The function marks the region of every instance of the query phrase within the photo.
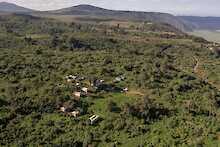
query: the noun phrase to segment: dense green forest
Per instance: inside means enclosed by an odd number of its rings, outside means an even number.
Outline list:
[[[220,97],[219,84],[220,64],[218,55],[210,51],[206,46],[210,43],[203,39],[185,34],[166,24],[157,24],[146,22],[123,22],[117,21],[109,23],[96,20],[92,23],[66,22],[56,20],[25,15],[1,15],[0,21],[0,146],[39,146],[56,147],[60,146],[91,147],[95,146],[105,147],[122,146],[126,147],[163,146],[220,146]],[[91,124],[89,118],[93,115],[99,116],[98,120]],[[79,91],[84,87],[87,91],[81,92],[81,97],[77,96],[73,93]],[[69,114],[77,110],[80,114],[75,117]]]

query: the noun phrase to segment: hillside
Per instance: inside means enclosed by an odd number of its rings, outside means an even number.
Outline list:
[[[22,13],[24,13],[32,15],[37,15],[42,17],[54,15],[53,17],[55,17],[59,18],[61,14],[62,15],[66,16],[64,17],[70,16],[66,19],[71,19],[71,16],[76,16],[78,19],[81,15],[81,17],[91,19],[91,18],[96,19],[113,19],[120,20],[141,21],[148,21],[156,23],[162,23],[171,25],[178,29],[182,31],[192,31],[193,27],[189,21],[183,21],[182,18],[179,18],[170,14],[154,12],[142,12],[128,11],[124,11],[110,10],[97,7],[90,5],[80,5],[67,8],[65,8],[58,10],[44,12],[40,11],[37,11],[26,8],[10,3],[4,2],[0,2],[0,12]]]
[[[29,13],[35,11],[33,10],[19,6],[11,3],[4,2],[0,2],[0,12],[5,12],[20,13]]]
[[[0,17],[0,102],[0,146],[46,146],[50,147],[59,146],[96,147],[114,146],[123,147],[146,146],[218,146],[220,142],[220,71],[219,54],[208,49],[208,45],[213,45],[202,38],[187,35],[169,25],[153,23],[143,23],[126,21],[126,25],[119,24],[65,22],[52,19],[41,18],[24,15],[11,14]]]
[[[146,21],[150,22],[168,24],[182,31],[186,32],[190,32],[194,30],[219,30],[220,28],[220,18],[218,17],[208,17],[186,16],[176,16],[169,14],[165,13],[153,12],[146,12],[128,11],[110,10],[90,5],[79,5],[52,11],[47,11],[43,12],[41,11],[37,11],[19,6],[11,3],[4,2],[0,2],[0,13],[6,13],[4,12],[15,13],[24,13],[32,15],[35,15],[43,17],[61,18],[63,20],[71,20],[75,18],[80,19],[88,19],[86,20],[93,19],[103,19],[103,20],[107,19],[131,21]]]
[[[61,10],[50,11],[49,13],[65,15],[73,15],[80,16],[78,15],[85,16],[95,17],[102,18],[108,18],[122,20],[126,20],[145,21],[150,21],[158,23],[164,23],[169,24],[181,30],[191,30],[191,27],[183,23],[184,22],[180,19],[170,14],[153,12],[143,12],[127,11],[123,11],[109,10],[93,6],[89,5],[77,5],[79,6],[74,6],[69,8],[59,9]]]

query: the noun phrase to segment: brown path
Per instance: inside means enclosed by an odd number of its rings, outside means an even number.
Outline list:
[[[126,94],[130,96],[144,96],[145,94],[139,90],[136,90],[133,89],[129,90]]]

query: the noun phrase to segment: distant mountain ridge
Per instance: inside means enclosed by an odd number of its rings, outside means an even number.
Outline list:
[[[144,21],[148,21],[156,23],[161,23],[168,24],[184,32],[191,31],[198,29],[203,30],[220,30],[220,17],[207,17],[185,16],[175,16],[167,13],[151,12],[131,11],[111,10],[98,7],[90,5],[79,5],[61,9],[49,11],[38,11],[27,8],[10,3],[4,2],[0,2],[0,13],[15,13],[26,14],[31,15],[35,13],[42,14],[42,15],[46,14],[59,15],[70,15],[79,17],[81,16],[85,16],[97,18],[110,19],[123,20]]]
[[[19,13],[27,13],[34,12],[34,10],[19,6],[15,4],[4,2],[0,2],[0,12],[4,12]]]
[[[148,12],[128,11],[110,10],[102,8],[89,5],[77,5],[79,6],[68,7],[70,8],[65,8],[53,11],[48,11],[49,13],[65,15],[81,15],[97,17],[111,18],[118,19],[132,20],[141,21],[150,21],[158,23],[164,23],[169,24],[183,31],[190,30],[192,30],[191,26],[184,23],[181,19],[177,17],[167,13],[152,12]]]
[[[126,11],[110,10],[90,5],[80,5],[61,9],[57,10],[49,11],[40,12],[42,11],[37,11],[19,6],[15,4],[4,2],[0,2],[0,12],[19,13],[32,14],[36,12],[39,14],[43,14],[64,15],[70,15],[85,16],[103,18],[107,18],[123,20],[145,21],[150,21],[156,23],[161,23],[168,24],[182,31],[190,31],[192,30],[191,26],[186,24],[179,18],[170,14],[165,13],[153,12],[146,12]]]

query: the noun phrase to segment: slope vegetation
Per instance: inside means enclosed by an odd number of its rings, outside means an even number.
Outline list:
[[[0,146],[75,146],[79,147],[86,146],[120,146],[124,147],[145,146],[218,146],[220,130],[220,93],[217,87],[220,82],[219,76],[220,66],[218,57],[205,47],[209,43],[200,38],[187,35],[168,25],[153,23],[139,23],[127,22],[125,26],[116,24],[109,25],[108,23],[94,24],[60,22],[56,20],[33,17],[22,15],[8,15],[1,18],[0,27]],[[202,70],[207,74],[208,80],[202,78],[193,70],[196,64],[195,57],[201,61],[197,70]],[[97,121],[92,122],[88,119],[93,115],[99,116]],[[82,92],[80,98],[78,92]]]

